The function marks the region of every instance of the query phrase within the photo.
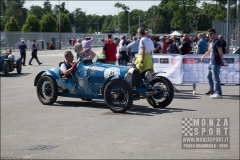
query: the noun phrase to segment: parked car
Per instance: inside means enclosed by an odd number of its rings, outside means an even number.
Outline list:
[[[18,74],[21,74],[22,68],[21,58],[16,58],[14,55],[10,54],[12,55],[8,55],[5,53],[1,53],[5,51],[1,51],[0,54],[0,72],[2,72],[6,78],[8,76],[9,72],[13,72],[16,67],[16,69]]]
[[[84,60],[79,62],[77,66],[77,72],[70,78],[66,78],[61,75],[59,67],[54,68],[47,70],[39,72],[36,76],[34,82],[34,86],[36,86],[36,90],[38,98],[42,104],[47,105],[52,105],[56,101],[58,96],[80,98],[85,101],[90,101],[93,99],[104,99],[106,104],[112,112],[122,113],[127,111],[132,105],[134,99],[146,98],[149,104],[155,108],[164,108],[168,106],[172,101],[174,96],[174,89],[172,83],[166,78],[161,76],[157,73],[153,74],[150,70],[145,74],[146,80],[141,83],[141,80],[139,70],[133,67],[129,68],[124,66],[119,66],[101,63],[99,62],[93,63],[92,60]],[[62,64],[60,62],[59,66]]]

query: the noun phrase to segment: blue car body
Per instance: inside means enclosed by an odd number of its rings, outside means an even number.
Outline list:
[[[15,67],[17,69],[17,73],[20,74],[22,69],[21,58],[16,58],[15,56],[11,56],[11,58],[5,54],[1,53],[4,51],[1,51],[0,58],[0,72],[3,72],[5,76],[9,76],[8,75],[9,72],[13,72]]]
[[[99,99],[105,99],[107,105],[112,111],[117,112],[124,112],[129,109],[132,104],[133,98],[138,98],[142,97],[147,99],[154,95],[158,95],[158,97],[152,98],[155,99],[164,94],[160,94],[161,87],[151,87],[155,84],[151,84],[151,80],[156,81],[157,74],[152,75],[145,84],[141,83],[141,77],[138,69],[131,67],[120,66],[108,64],[100,63],[86,63],[86,61],[80,61],[77,66],[77,70],[71,78],[67,78],[62,76],[61,72],[59,67],[54,68],[39,72],[35,77],[34,86],[37,86],[37,92],[39,99],[42,103],[46,105],[53,104],[56,100],[58,96],[80,98],[84,100]],[[126,103],[124,109],[116,110],[110,108],[116,104],[109,101],[114,99]],[[170,88],[171,94],[169,102],[166,104],[164,104],[164,108],[171,103],[173,96],[173,88],[171,82],[165,78],[162,78],[165,83],[169,83]],[[107,88],[111,87],[110,83],[114,83],[113,88],[107,91]],[[149,103],[154,106],[153,100]],[[110,97],[105,95],[112,94]],[[109,102],[112,105],[108,105]],[[155,108],[161,108],[160,106]]]

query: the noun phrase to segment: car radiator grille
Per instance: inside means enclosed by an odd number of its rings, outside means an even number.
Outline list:
[[[138,88],[139,87],[140,87],[141,82],[141,78],[140,73],[138,69],[134,69],[133,73],[132,74],[132,86],[134,86]]]

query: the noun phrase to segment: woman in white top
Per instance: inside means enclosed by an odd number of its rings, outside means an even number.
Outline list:
[[[128,56],[127,55],[127,51],[126,38],[124,35],[121,41],[120,40],[119,49],[119,57],[120,65],[125,66],[127,66]]]

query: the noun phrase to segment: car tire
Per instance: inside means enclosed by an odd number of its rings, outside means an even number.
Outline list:
[[[22,69],[22,65],[21,61],[17,61],[17,67],[16,65],[17,70],[17,73],[20,74],[21,74]]]
[[[9,74],[9,68],[10,70],[9,66],[9,62],[8,61],[4,61],[4,75],[6,78]]]
[[[38,81],[36,88],[38,98],[42,104],[47,105],[51,105],[57,100],[58,94],[58,89],[57,85],[55,81],[52,77],[48,76],[42,76]]]
[[[167,89],[168,93],[166,96],[165,100],[164,100],[160,102],[159,103],[156,99],[160,98],[161,96],[160,94],[151,96],[146,98],[148,102],[152,107],[157,108],[165,108],[172,102],[174,95],[174,88],[171,82],[171,81],[164,77],[156,77],[152,79],[149,84],[154,88],[154,85],[157,83],[161,83],[165,85]]]
[[[92,101],[92,99],[88,99],[80,98],[84,101]]]
[[[132,107],[133,99],[133,95],[132,90],[130,86],[126,81],[117,79],[109,82],[106,86],[104,90],[104,97],[107,107],[112,111],[116,113],[123,113],[130,109],[131,105]],[[126,103],[122,104],[122,107],[118,107],[117,104],[114,104],[115,99],[116,101],[117,99],[119,103],[121,101]],[[118,87],[119,88],[114,88],[114,87]]]

